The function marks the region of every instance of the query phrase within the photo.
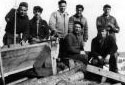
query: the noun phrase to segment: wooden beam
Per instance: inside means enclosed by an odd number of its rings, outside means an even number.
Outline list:
[[[4,77],[8,76],[9,75],[17,73],[28,69],[32,68],[35,61],[38,56],[41,55],[41,51],[42,53],[44,49],[44,51],[48,49],[46,48],[50,48],[50,47],[48,43],[41,43],[32,45],[18,47],[14,48],[12,48],[6,49],[8,48],[2,49],[0,50],[2,50],[1,53],[2,56],[1,56],[3,64],[2,66],[3,66]]]
[[[30,69],[34,67],[32,66],[28,66],[30,67],[27,67],[19,69],[5,73],[4,72],[4,77],[6,77],[10,75],[24,71]],[[1,74],[0,76],[1,78]]]
[[[5,85],[5,79],[3,69],[3,65],[1,55],[1,46],[0,49],[0,72],[2,77],[2,81],[3,85]]]
[[[57,73],[57,60],[59,52],[59,42],[58,37],[57,39],[54,44],[56,45],[53,46],[51,42],[51,57],[52,67],[53,75],[56,75]]]
[[[15,44],[18,46],[11,45],[9,49],[7,46],[3,46],[7,48],[3,48],[2,47],[1,52],[4,52],[9,51],[22,49],[35,47],[43,45],[47,45],[47,42],[42,42],[44,43],[40,43],[28,45],[21,46],[21,44]],[[11,47],[12,47],[12,48],[11,49]]]
[[[101,68],[96,67],[91,65],[87,65],[87,71],[93,73],[103,76],[110,78],[115,80],[120,81],[125,83],[125,75],[120,74],[109,71],[107,71]]]

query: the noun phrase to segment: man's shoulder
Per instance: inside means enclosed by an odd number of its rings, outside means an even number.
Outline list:
[[[110,16],[111,19],[115,19],[115,17],[111,15]]]
[[[53,17],[57,16],[58,12],[59,11],[55,11],[51,13],[51,16],[55,16]]]
[[[66,36],[66,38],[69,37],[74,37],[74,34],[72,33],[68,33]]]
[[[58,12],[59,11],[56,11],[52,12],[52,14],[57,14]]]
[[[99,40],[98,36],[97,36],[93,38],[92,41],[95,42]]]
[[[86,17],[82,15],[82,19],[87,20]]]
[[[97,16],[97,19],[103,18],[103,14],[99,16]]]
[[[73,15],[68,18],[71,20],[72,20],[76,17]]]
[[[47,21],[43,19],[40,19],[41,22],[46,23],[47,23]]]

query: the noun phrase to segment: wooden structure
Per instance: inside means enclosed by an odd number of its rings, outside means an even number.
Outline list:
[[[53,71],[54,76],[47,77],[43,79],[37,79],[29,80],[19,84],[19,85],[23,85],[27,84],[34,85],[45,84],[46,81],[49,81],[54,79],[54,83],[52,80],[50,84],[51,85],[53,82],[54,84],[61,80],[62,79],[68,79],[69,81],[69,77],[75,77],[70,75],[76,74],[74,73],[80,68],[82,68],[78,66],[77,68],[69,70],[66,72],[60,74],[56,74],[56,62],[55,64],[58,54],[59,47],[57,43],[55,41],[55,45],[53,44],[54,46],[51,46],[49,42],[45,42],[43,43],[36,44],[24,46],[20,46],[12,48],[2,48],[0,54],[1,52],[1,64],[3,64],[1,69],[2,69],[1,71],[3,80],[5,79],[3,78],[9,75],[14,74],[18,72],[19,72],[32,68],[34,63],[36,59],[40,54],[43,50],[46,50],[46,48],[50,48],[50,45],[51,47],[51,56]],[[108,71],[104,70],[101,68],[100,68],[90,65],[87,66],[87,71],[92,73],[96,74],[113,79],[119,81],[124,82],[125,84],[125,76],[123,75]],[[57,79],[58,81],[56,81]],[[81,76],[81,73],[80,74]]]
[[[101,68],[100,68],[90,65],[87,66],[87,71],[92,73],[100,75],[106,77],[119,81],[124,82],[125,84],[125,75],[119,74],[120,73],[116,73],[109,71],[107,71]]]
[[[1,76],[4,82],[4,77],[8,76],[12,74],[18,73],[19,72],[24,71],[33,67],[33,65],[36,59],[44,49],[44,51],[49,48],[51,51],[50,46],[51,45],[47,42],[44,42],[42,43],[36,44],[23,46],[19,45],[15,46],[12,48],[2,48],[0,54],[1,52],[1,57],[0,55],[1,61],[1,71],[0,71],[1,73],[0,78]]]

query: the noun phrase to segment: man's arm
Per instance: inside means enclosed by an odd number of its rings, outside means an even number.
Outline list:
[[[121,30],[120,29],[117,22],[115,18],[113,16],[114,23],[110,23],[112,22],[108,23],[108,25],[111,29],[110,30],[116,33],[117,33]]]
[[[101,55],[98,53],[97,54],[97,49],[98,49],[96,44],[97,44],[93,38],[91,45],[91,50],[92,56],[96,57]]]
[[[29,19],[27,15],[26,22],[25,24],[24,22],[25,26],[23,33],[23,40],[26,41],[27,41],[30,35],[29,34],[30,29],[29,26]]]
[[[74,21],[73,17],[71,17],[69,18],[68,27],[68,33],[71,33],[73,31],[73,27]]]
[[[52,12],[49,22],[50,29],[55,35],[56,31],[56,26],[57,22],[56,18],[57,18],[55,11],[53,14]]]
[[[88,40],[88,24],[86,18],[85,20],[84,33],[83,38],[85,42]]]
[[[109,47],[109,51],[110,53],[108,54],[114,55],[112,54],[116,53],[118,48],[116,42],[113,38],[109,36],[109,41],[110,39],[109,44],[110,42]]]
[[[44,33],[43,37],[44,35],[44,39],[48,39],[49,37],[49,27],[46,21],[44,19],[45,27],[43,35]]]
[[[98,31],[100,28],[102,28],[102,24],[100,18],[101,17],[97,17],[96,22],[96,26]]]
[[[16,9],[12,8],[9,12],[5,17],[6,22],[10,21],[13,17],[14,19]]]

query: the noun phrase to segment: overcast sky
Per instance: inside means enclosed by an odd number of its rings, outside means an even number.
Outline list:
[[[91,44],[91,39],[95,37],[97,33],[96,26],[96,20],[97,16],[100,16],[103,12],[103,10],[102,9],[104,4],[110,4],[112,7],[111,11],[111,15],[112,15],[116,18],[118,23],[120,27],[120,33],[116,34],[117,37],[118,51],[123,52],[125,52],[125,45],[124,47],[125,41],[125,23],[124,25],[125,17],[125,0],[67,0],[67,11],[69,14],[69,16],[73,15],[75,12],[75,7],[77,4],[81,4],[83,5],[85,9],[83,13],[83,15],[87,18],[89,29],[89,39],[86,44],[85,50],[90,50]],[[42,7],[43,9],[43,11],[42,18],[45,19],[48,23],[51,13],[54,11],[58,10],[58,1],[60,0],[0,0],[0,31],[0,46],[2,46],[2,38],[4,34],[4,30],[6,25],[5,19],[4,18],[7,13],[8,13],[11,8],[16,7],[18,6],[20,2],[24,1],[28,2],[29,6],[28,14],[30,19],[31,19],[33,15],[32,10],[34,6],[38,5]],[[15,4],[16,1],[16,6]]]

